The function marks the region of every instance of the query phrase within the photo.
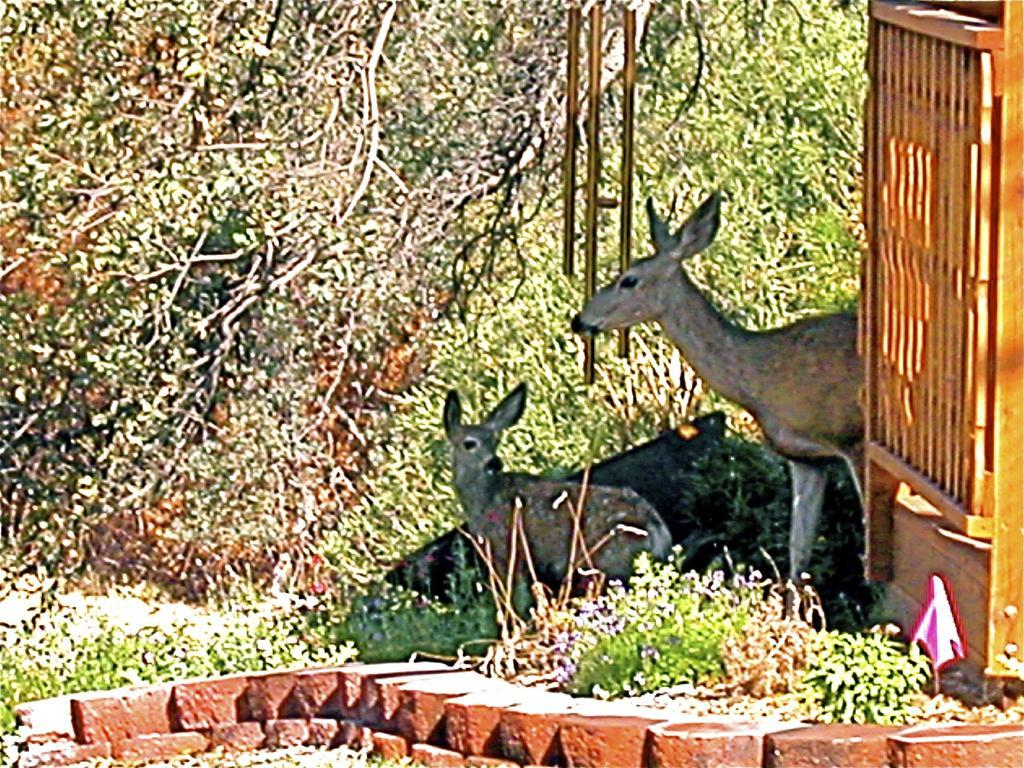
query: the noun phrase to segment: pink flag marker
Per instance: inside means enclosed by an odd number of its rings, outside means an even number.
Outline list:
[[[924,647],[932,662],[936,675],[947,665],[966,656],[965,644],[960,628],[959,612],[946,580],[938,574],[932,574],[929,579],[927,597],[913,629],[911,642],[920,644]]]

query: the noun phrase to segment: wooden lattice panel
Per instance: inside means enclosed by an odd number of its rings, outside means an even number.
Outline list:
[[[866,160],[867,223],[874,253],[865,268],[865,351],[868,363],[868,440],[926,478],[954,503],[976,514],[983,514],[985,471],[990,462],[986,451],[987,391],[988,286],[992,253],[992,53],[877,21],[873,23],[869,68],[872,84],[866,120],[868,154]]]

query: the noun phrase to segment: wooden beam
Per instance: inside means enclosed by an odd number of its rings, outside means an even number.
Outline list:
[[[937,510],[951,527],[966,535],[981,539],[986,539],[992,537],[993,525],[992,518],[971,515],[954,499],[932,480],[900,458],[892,454],[886,447],[875,442],[869,442],[867,446],[867,460],[900,482],[906,483]]]
[[[1003,48],[1003,28],[994,23],[946,9],[933,7],[917,2],[895,2],[891,0],[872,0],[870,8],[871,16],[876,19],[908,30],[971,48],[986,50],[998,50]]]
[[[999,23],[1002,17],[1002,8],[1004,0],[923,0],[924,4],[948,9],[959,14],[984,18],[995,23]]]

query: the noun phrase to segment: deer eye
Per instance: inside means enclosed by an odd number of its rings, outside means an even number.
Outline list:
[[[479,444],[477,440],[471,437],[464,438],[463,445],[464,449],[469,450],[473,450],[477,448]]]
[[[638,283],[638,278],[632,275],[627,275],[622,277],[619,283],[619,287],[625,289],[630,289],[635,287]]]

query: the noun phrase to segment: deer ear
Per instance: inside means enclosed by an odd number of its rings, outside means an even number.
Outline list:
[[[456,391],[450,390],[447,394],[443,412],[443,420],[446,437],[451,438],[453,433],[461,424],[461,419],[462,413],[460,400]]]
[[[684,259],[694,256],[709,246],[716,236],[720,223],[721,195],[719,191],[715,191],[703,202],[682,227],[676,237],[675,254],[676,258]]]
[[[526,399],[526,383],[521,383],[500,403],[494,409],[487,418],[485,424],[496,432],[503,430],[517,422],[524,412]]]
[[[667,253],[674,250],[677,240],[670,232],[667,226],[659,217],[655,209],[653,198],[648,197],[646,204],[646,210],[649,223],[651,238],[657,254]]]

